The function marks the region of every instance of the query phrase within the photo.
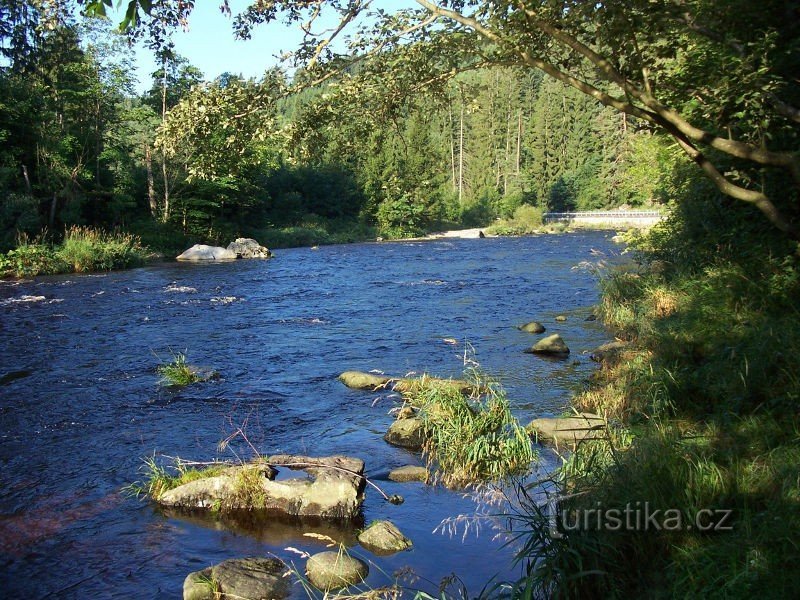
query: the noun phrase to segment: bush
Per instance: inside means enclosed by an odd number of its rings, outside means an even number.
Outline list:
[[[423,452],[429,462],[438,465],[436,477],[446,485],[453,487],[462,487],[482,481],[499,481],[527,473],[534,458],[530,436],[511,414],[507,397],[496,385],[477,380],[474,388],[486,392],[480,397],[466,397],[458,385],[443,385],[439,382],[424,377],[404,392],[405,399],[418,410],[424,424],[425,438]]]
[[[130,234],[116,232],[108,233],[86,227],[76,227],[67,230],[63,244],[56,252],[59,259],[71,267],[74,272],[80,272],[101,271],[125,268],[142,264],[146,258],[147,252],[141,245],[139,238]]]
[[[505,235],[509,236],[518,235],[527,235],[535,233],[541,230],[543,223],[543,213],[541,209],[531,205],[523,204],[516,208],[511,219],[500,221],[488,228],[488,232],[495,235]]]

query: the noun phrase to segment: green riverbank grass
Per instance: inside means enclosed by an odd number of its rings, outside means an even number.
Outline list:
[[[129,268],[143,264],[149,255],[148,250],[142,246],[138,237],[130,234],[115,232],[110,233],[85,227],[71,227],[65,233],[64,240],[60,246],[52,246],[40,239],[30,243],[23,239],[17,247],[4,255],[0,255],[0,276],[23,277],[74,272],[79,273]]]
[[[505,393],[495,384],[476,378],[474,388],[481,391],[466,397],[460,385],[442,385],[440,380],[429,380],[424,376],[413,386],[408,386],[403,393],[406,402],[415,408],[423,422],[425,434],[423,453],[430,467],[435,466],[435,479],[450,487],[464,487],[481,482],[497,482],[527,473],[535,457],[529,435],[512,414]]]
[[[795,566],[800,553],[800,417],[797,412],[800,389],[800,324],[796,301],[799,287],[795,263],[765,261],[754,268],[724,262],[693,272],[670,271],[657,263],[644,273],[618,273],[604,282],[599,315],[632,345],[602,366],[588,390],[574,399],[575,407],[597,412],[622,425],[617,439],[581,444],[554,478],[560,494],[550,506],[569,519],[590,516],[584,526],[552,534],[550,513],[528,497],[519,518],[530,534],[520,557],[530,561],[529,576],[518,584],[520,595],[566,597],[638,597],[789,598],[800,588],[800,573]],[[660,511],[657,524],[616,527],[607,516],[638,508],[643,521],[648,512]],[[665,523],[666,510],[680,522]]]

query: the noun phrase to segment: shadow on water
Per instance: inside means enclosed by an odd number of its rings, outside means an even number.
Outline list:
[[[574,266],[592,258],[596,249],[613,254],[607,233],[585,232],[574,235],[416,243],[365,244],[279,251],[273,260],[201,265],[167,263],[99,276],[58,276],[0,285],[0,467],[4,476],[0,492],[0,587],[7,596],[85,598],[178,597],[187,573],[233,557],[275,554],[287,560],[298,560],[286,548],[319,552],[320,540],[301,535],[309,530],[354,545],[351,528],[240,516],[210,519],[155,510],[150,505],[119,494],[123,487],[141,478],[142,458],[160,454],[201,461],[249,458],[247,445],[218,446],[240,427],[261,454],[350,455],[365,459],[368,476],[383,476],[392,468],[421,462],[419,456],[386,444],[381,437],[391,423],[394,401],[381,395],[347,389],[335,379],[341,371],[428,372],[445,377],[462,375],[465,343],[475,348],[477,361],[506,388],[515,413],[522,421],[563,412],[571,390],[595,368],[583,355],[609,338],[599,325],[583,321],[598,298],[595,276]],[[414,543],[412,550],[378,560],[370,585],[386,585],[385,573],[411,568],[420,575],[419,585],[435,595],[439,580],[455,571],[475,593],[496,573],[501,579],[519,575],[511,566],[514,547],[502,547],[493,524],[441,534],[441,521],[461,515],[460,525],[475,522],[475,498],[434,486],[380,480],[383,491],[406,498],[396,507],[368,490],[363,510],[364,520],[391,519]],[[184,352],[190,362],[219,370],[221,380],[173,390],[159,387],[156,367],[175,352]],[[563,337],[573,352],[566,361],[550,361],[522,352],[538,338],[515,327],[534,318]],[[539,469],[552,469],[557,459],[542,451]]]

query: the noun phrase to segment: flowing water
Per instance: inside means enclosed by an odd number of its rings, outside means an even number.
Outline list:
[[[364,458],[368,473],[387,493],[405,496],[403,505],[390,505],[368,488],[363,520],[389,518],[415,542],[412,550],[380,559],[354,545],[350,552],[373,561],[369,585],[386,585],[394,572],[409,566],[419,577],[415,586],[434,591],[441,578],[455,572],[474,594],[496,573],[502,580],[520,575],[512,566],[513,546],[505,547],[489,524],[448,532],[434,531],[444,518],[475,513],[475,501],[456,492],[417,483],[398,484],[385,479],[390,468],[420,462],[419,456],[383,442],[395,401],[386,395],[349,390],[335,379],[344,370],[380,370],[393,375],[424,371],[440,376],[460,376],[467,343],[483,369],[501,381],[522,421],[562,412],[572,390],[594,369],[585,353],[609,338],[600,325],[584,321],[598,297],[596,276],[579,263],[611,257],[615,252],[606,233],[587,232],[557,236],[351,245],[279,251],[273,260],[200,265],[169,263],[102,275],[48,277],[0,285],[0,588],[7,597],[124,598],[177,598],[185,575],[228,558],[274,554],[303,568],[303,559],[287,547],[312,553],[324,549],[325,541],[301,535],[309,529],[354,544],[352,531],[323,524],[304,528],[292,523],[218,520],[167,514],[150,504],[124,495],[121,488],[139,478],[143,458],[156,454],[203,460],[249,457],[242,440],[223,450],[217,444],[240,427],[261,453],[346,454]],[[190,363],[218,369],[223,379],[176,390],[159,386],[156,366],[185,351]],[[562,335],[573,350],[569,360],[548,360],[521,352],[537,338],[514,327],[533,318]],[[543,450],[539,468],[551,469],[555,459]],[[553,321],[558,313],[569,316],[564,324]]]

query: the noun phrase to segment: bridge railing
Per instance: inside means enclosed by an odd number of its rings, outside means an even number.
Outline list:
[[[661,218],[665,216],[663,212],[657,211],[579,211],[575,212],[549,212],[543,214],[543,220],[564,220],[587,219],[607,219],[611,220],[632,219],[650,219]]]

